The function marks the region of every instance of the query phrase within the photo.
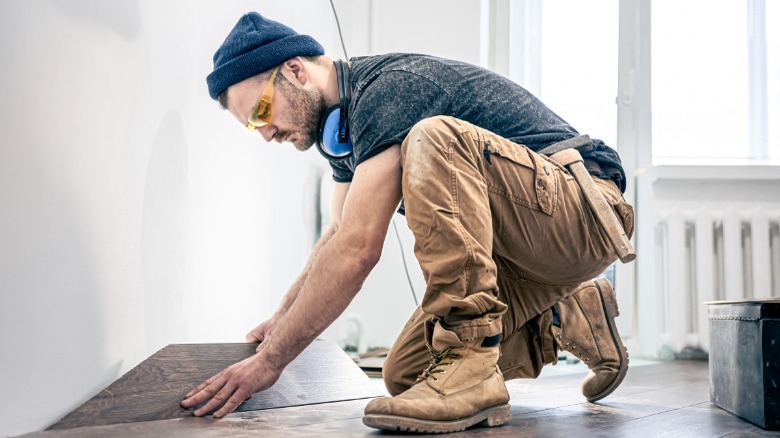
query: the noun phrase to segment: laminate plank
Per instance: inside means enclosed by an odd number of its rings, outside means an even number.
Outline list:
[[[50,427],[51,430],[80,427],[192,417],[192,409],[182,409],[179,404],[185,394],[198,384],[230,365],[254,354],[255,344],[176,344],[167,346],[144,361],[94,397]],[[254,396],[238,407],[237,411],[247,411],[375,397],[382,394],[352,360],[333,342],[315,341],[294,361],[288,366],[274,386]]]
[[[760,429],[744,420],[707,402],[680,409],[667,411],[656,415],[648,416],[615,425],[608,430],[602,429],[592,435],[597,438],[604,437],[604,438],[630,434],[637,437],[679,437],[683,438],[694,437],[721,437],[732,433],[749,429]]]
[[[763,430],[759,428],[755,427],[741,430],[724,436],[730,438],[757,438],[780,437],[780,431],[773,431]]]
[[[676,404],[675,407],[685,406],[704,401],[709,400],[709,383],[706,362],[684,361],[677,361],[631,367],[626,378],[617,390],[607,398],[597,402],[603,405],[617,402],[627,397],[643,401],[642,393],[650,393],[666,387],[677,387],[688,388],[681,391],[679,396],[694,396],[681,404]],[[507,382],[507,387],[512,398],[512,414],[516,415],[548,409],[580,405],[585,402],[580,390],[580,385],[587,373],[575,373],[531,380],[520,379]],[[651,398],[645,402],[654,403]]]
[[[564,376],[533,381],[512,381],[507,384],[511,397],[513,420],[498,428],[473,428],[451,436],[466,437],[563,436],[574,435],[601,437],[638,436],[720,436],[737,431],[761,429],[709,404],[708,391],[707,364],[702,362],[686,363],[670,362],[636,370],[624,382],[627,394],[620,396],[612,396],[598,403],[588,403],[584,401],[577,385],[581,379],[580,375]],[[364,426],[359,418],[336,421],[320,425],[295,428],[295,433],[304,436],[368,436],[373,432]],[[652,429],[643,423],[654,424],[661,422]],[[690,411],[698,406],[699,411]]]
[[[675,361],[658,363],[632,368],[620,388],[609,397],[597,403],[587,403],[579,392],[580,374],[565,374],[531,380],[515,380],[507,383],[511,398],[513,419],[502,427],[492,428],[477,427],[463,432],[439,436],[463,437],[576,436],[603,438],[630,437],[728,437],[745,438],[779,436],[777,432],[766,431],[709,403],[708,367],[706,362]],[[194,438],[268,436],[322,437],[327,436],[381,437],[410,435],[379,432],[362,424],[363,409],[369,400],[359,400],[234,413],[220,420],[208,418],[188,418],[40,432],[26,437],[64,438],[119,437],[190,437]]]
[[[771,432],[764,431],[745,421],[707,403],[682,409],[675,409],[652,415],[646,415],[639,410],[640,418],[632,418],[630,413],[620,412],[620,408],[607,408],[592,404],[585,403],[586,407],[578,410],[552,409],[538,412],[531,416],[516,417],[503,426],[494,428],[476,427],[458,433],[438,435],[444,437],[476,437],[505,438],[522,436],[537,437],[578,436],[600,438],[633,437],[711,437],[734,436],[759,437],[778,436]],[[374,436],[378,433],[366,427],[358,417],[296,428],[290,432],[303,437],[314,436]],[[402,433],[382,432],[380,436],[410,436]]]
[[[368,400],[360,399],[350,401],[338,402],[273,409],[232,413],[221,419],[210,417],[192,417],[152,421],[42,431],[25,435],[19,438],[96,438],[100,437],[125,438],[150,438],[155,437],[178,438],[205,438],[228,437],[233,438],[254,437],[266,435],[279,436],[288,433],[300,437],[295,428],[306,426],[317,428],[319,424],[354,418],[361,422],[364,408]]]

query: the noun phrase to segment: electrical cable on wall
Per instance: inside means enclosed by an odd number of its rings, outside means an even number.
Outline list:
[[[408,282],[415,304],[415,306],[420,307],[417,299],[416,294],[409,272],[404,252],[402,241],[396,224],[395,217],[393,217],[392,222],[399,245],[404,268]]]
[[[333,0],[330,0],[330,2],[334,15],[339,35],[343,51],[345,56],[345,60],[349,61],[349,58],[344,42],[341,29],[340,24],[335,7],[333,3]]]
[[[392,222],[395,233],[400,249],[403,265],[415,306],[419,308],[419,304],[413,284],[410,276],[408,267],[400,234],[394,216]],[[343,51],[347,60],[349,59],[343,38],[337,13],[332,0],[330,2],[334,15]]]

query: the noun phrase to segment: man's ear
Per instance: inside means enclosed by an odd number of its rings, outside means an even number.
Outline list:
[[[283,69],[288,71],[297,81],[301,85],[305,85],[308,80],[308,71],[307,66],[304,61],[300,56],[298,56],[288,60],[283,63]]]

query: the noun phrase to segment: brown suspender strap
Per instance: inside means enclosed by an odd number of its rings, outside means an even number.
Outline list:
[[[553,154],[549,157],[561,165],[567,167],[579,185],[587,202],[598,222],[606,233],[618,256],[624,264],[633,261],[636,257],[635,251],[616,215],[591,177],[584,165],[583,160],[578,150],[572,148],[568,148]]]
[[[550,156],[566,149],[572,148],[585,151],[589,151],[594,149],[593,143],[589,135],[584,134],[551,144],[536,152],[539,154]]]
[[[568,167],[572,164],[578,162],[585,162],[581,155],[576,149],[569,148],[560,151],[550,156],[550,158],[557,162],[559,164],[565,167]]]

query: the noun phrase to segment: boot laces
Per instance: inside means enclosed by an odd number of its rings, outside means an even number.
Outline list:
[[[577,349],[577,345],[569,341],[562,336],[559,331],[556,336],[559,344],[559,347],[564,350],[571,352],[585,362],[589,362],[590,358],[586,356],[583,349],[581,347],[580,351],[576,351]]]
[[[431,378],[435,381],[439,381],[437,377],[432,375],[439,373],[445,373],[443,366],[450,366],[454,365],[455,361],[444,362],[444,360],[449,358],[454,359],[460,358],[459,354],[452,351],[452,347],[448,347],[442,351],[438,351],[429,344],[426,345],[431,355],[431,361],[427,368],[418,376],[417,381],[418,382],[425,380],[429,377],[434,376]]]

